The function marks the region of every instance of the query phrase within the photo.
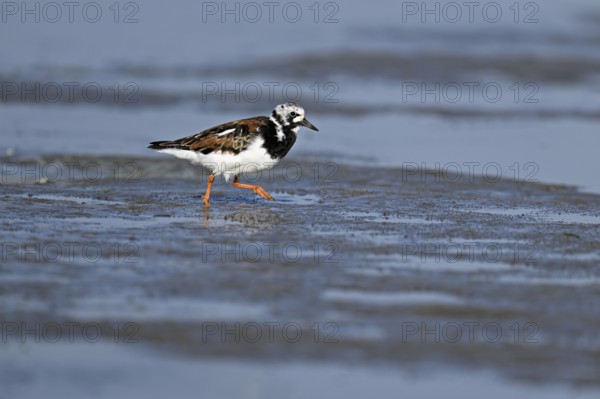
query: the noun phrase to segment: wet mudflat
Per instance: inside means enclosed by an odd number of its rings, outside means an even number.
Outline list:
[[[200,196],[207,178],[201,170],[168,158],[47,157],[26,160],[6,159],[0,190],[2,259],[0,266],[0,313],[9,326],[2,339],[19,346],[23,328],[40,325],[39,342],[51,342],[55,334],[43,326],[57,324],[64,335],[56,342],[65,344],[67,323],[73,323],[75,341],[88,348],[95,340],[195,362],[225,360],[258,362],[266,367],[273,362],[317,362],[418,371],[434,369],[488,370],[514,381],[557,383],[572,387],[597,387],[600,370],[600,343],[597,332],[600,273],[600,197],[569,187],[409,170],[348,165],[319,158],[287,161],[271,172],[244,180],[263,185],[277,200],[271,203],[217,178],[209,210],[201,206]],[[12,385],[35,377],[35,368],[2,365]],[[51,173],[44,165],[63,171],[60,175]]]
[[[215,14],[203,20],[205,2],[145,0],[132,23],[114,23],[114,7],[105,8],[100,23],[82,22],[77,9],[73,24],[65,7],[61,20],[49,22],[43,4],[39,24],[33,14],[10,13],[0,27],[12,40],[0,49],[0,398],[128,397],[139,398],[189,397],[324,398],[404,397],[545,398],[599,397],[600,343],[598,336],[600,188],[598,156],[600,8],[590,0],[502,3],[500,21],[490,23],[477,5],[473,19],[464,3],[459,21],[447,21],[444,2],[418,2],[419,14],[405,15],[406,2],[346,0],[330,15],[332,3],[321,3],[320,18],[335,18],[338,23],[315,23],[314,5],[302,4],[303,19],[291,24],[278,12],[271,24],[266,7],[259,22]],[[206,176],[198,169],[168,157],[145,158],[149,141],[181,137],[227,121],[269,113],[277,103],[300,102],[321,133],[302,132],[290,155],[276,171],[242,180],[263,185],[278,201],[271,203],[217,179],[210,209],[200,207]],[[503,176],[499,180],[467,175],[475,164],[474,175]]]

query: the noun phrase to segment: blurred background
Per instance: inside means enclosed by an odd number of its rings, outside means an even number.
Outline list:
[[[504,177],[512,177],[519,169],[521,177],[548,182],[570,184],[597,191],[600,187],[596,177],[600,93],[598,87],[600,24],[600,9],[594,0],[526,2],[483,2],[457,7],[455,2],[409,2],[377,1],[367,4],[351,1],[264,5],[252,2],[179,2],[176,6],[158,1],[102,3],[56,7],[43,2],[19,3],[3,2],[2,43],[0,51],[2,150],[17,153],[59,152],[148,155],[144,145],[151,140],[181,137],[233,118],[267,114],[279,101],[297,101],[307,108],[328,134],[307,136],[297,144],[296,151],[333,153],[353,162],[376,162],[382,165],[423,164],[433,170],[437,163],[462,162],[481,162],[474,170],[481,173],[489,162],[497,163]]]
[[[279,102],[294,101],[306,107],[308,117],[321,131],[317,134],[303,132],[290,156],[298,161],[310,156],[347,165],[455,170],[531,183],[539,182],[573,186],[586,193],[599,193],[600,47],[600,5],[597,0],[556,0],[479,2],[360,0],[279,2],[111,1],[90,2],[0,2],[0,152],[5,162],[43,157],[113,157],[162,159],[145,148],[148,142],[182,137],[230,120],[268,114]],[[340,337],[354,337],[341,353],[315,347],[279,350],[276,345],[244,348],[241,362],[235,345],[216,350],[198,349],[199,339],[220,325],[172,328],[164,320],[185,320],[192,313],[205,320],[296,320],[267,312],[261,305],[224,304],[214,299],[176,303],[161,308],[159,300],[145,327],[146,346],[55,345],[3,350],[4,399],[24,392],[47,395],[45,384],[91,396],[109,394],[117,389],[131,397],[167,395],[195,380],[205,391],[183,393],[202,397],[244,395],[259,397],[302,396],[311,393],[357,397],[379,390],[389,396],[416,394],[449,397],[447,392],[494,397],[513,395],[556,397],[595,395],[593,382],[598,382],[598,342],[590,329],[581,341],[564,341],[556,360],[561,373],[527,372],[528,384],[504,384],[497,371],[519,380],[525,358],[543,363],[545,358],[527,354],[520,360],[516,349],[509,360],[497,351],[484,371],[470,368],[469,358],[477,358],[476,350],[421,356],[417,349],[386,340],[367,323],[350,324]],[[135,312],[108,296],[78,305],[69,317],[129,320]],[[337,324],[325,325],[340,310],[335,307],[320,315],[322,334],[337,332]],[[6,285],[3,292],[7,309],[19,309],[22,297]],[[319,303],[292,303],[286,308],[297,318]],[[402,353],[402,373],[388,369],[389,352]],[[148,262],[143,273],[158,274],[165,264]],[[594,324],[576,323],[557,327],[560,332]],[[360,308],[351,316],[367,320],[368,309]],[[586,350],[570,360],[570,345]],[[197,359],[197,351],[215,356],[220,360]],[[346,301],[335,292],[326,293],[334,303]],[[433,376],[412,364],[443,371]],[[52,303],[71,304],[54,292]],[[586,320],[593,323],[595,310],[589,305]],[[285,367],[272,363],[283,352]],[[395,330],[410,333],[411,323]],[[467,371],[456,371],[454,364],[465,366]],[[257,368],[243,362],[259,360]],[[501,325],[507,335],[511,323]],[[103,224],[110,231],[119,225]],[[523,332],[536,332],[531,324]],[[368,346],[365,356],[355,355]],[[131,381],[138,386],[123,390]],[[305,360],[317,361],[307,368]]]

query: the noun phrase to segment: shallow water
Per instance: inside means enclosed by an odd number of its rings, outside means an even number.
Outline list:
[[[167,396],[175,392],[202,392],[203,398],[220,398],[224,395],[267,398],[321,396],[341,395],[345,397],[365,397],[375,391],[380,392],[386,397],[394,397],[400,389],[406,395],[435,397],[453,392],[460,392],[461,397],[472,398],[480,397],[483,390],[488,398],[502,398],[525,394],[529,398],[562,398],[567,397],[594,398],[595,393],[558,386],[541,388],[524,385],[507,385],[487,371],[475,370],[468,375],[450,371],[445,373],[392,370],[386,367],[368,368],[358,364],[346,366],[318,363],[311,364],[274,362],[265,363],[247,362],[235,362],[219,359],[206,359],[199,361],[183,361],[163,355],[161,357],[137,353],[131,346],[123,348],[113,344],[79,345],[48,345],[38,344],[24,352],[17,344],[3,350],[3,357],[13,365],[8,370],[3,369],[2,378],[6,394],[33,397],[47,394],[49,385],[59,395],[111,397],[127,392],[129,398],[146,398],[148,394],[139,389],[130,389],[131,385],[147,387],[157,398]],[[112,380],[100,391],[90,392],[90,386],[96,385],[98,377]],[[64,379],[65,375],[77,375],[77,380]],[[65,359],[58,367],[55,361],[57,357]],[[117,362],[122,370],[115,374],[114,368]],[[24,385],[23,389],[15,389],[15,382]]]
[[[240,368],[242,359],[266,365],[273,361],[300,362],[301,369],[326,359],[336,370],[360,363],[371,376],[364,384],[379,384],[380,367],[402,373],[447,373],[450,366],[465,379],[473,368],[489,370],[498,378],[508,378],[515,392],[530,392],[527,384],[558,383],[565,387],[597,389],[599,343],[594,333],[597,316],[599,232],[595,215],[599,198],[568,187],[498,181],[424,182],[414,175],[399,185],[396,178],[404,171],[338,164],[334,182],[313,177],[314,164],[289,159],[302,170],[300,180],[285,179],[283,164],[261,182],[277,199],[270,203],[217,180],[210,210],[200,207],[201,174],[196,178],[173,178],[192,175],[199,170],[172,158],[86,158],[107,169],[115,163],[135,163],[137,172],[133,182],[68,178],[45,184],[27,183],[1,185],[3,261],[0,267],[0,299],[5,305],[2,317],[19,327],[5,338],[11,342],[21,337],[20,326],[77,323],[73,347],[88,347],[91,326],[99,330],[103,342],[114,344],[115,325],[122,337],[135,337],[137,344],[125,346],[123,356],[133,362],[145,356],[185,356],[192,368],[222,360],[226,369]],[[40,378],[40,369],[28,365],[42,360],[46,349],[26,346],[32,360],[23,357],[14,368],[5,363],[4,370]],[[54,156],[46,162],[73,162],[78,158]],[[59,377],[54,385],[58,392],[66,377]],[[42,332],[39,344],[50,344]],[[19,392],[14,382],[8,392]],[[123,376],[118,365],[112,371]],[[409,388],[414,383],[397,382]]]

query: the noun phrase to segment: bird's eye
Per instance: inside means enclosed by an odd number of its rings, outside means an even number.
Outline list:
[[[296,112],[292,112],[291,115],[292,117],[296,117],[297,115],[297,113]]]

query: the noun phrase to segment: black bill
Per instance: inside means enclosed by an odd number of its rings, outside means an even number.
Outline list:
[[[310,129],[315,131],[319,131],[319,129],[312,124],[309,120],[305,118],[300,124]]]

